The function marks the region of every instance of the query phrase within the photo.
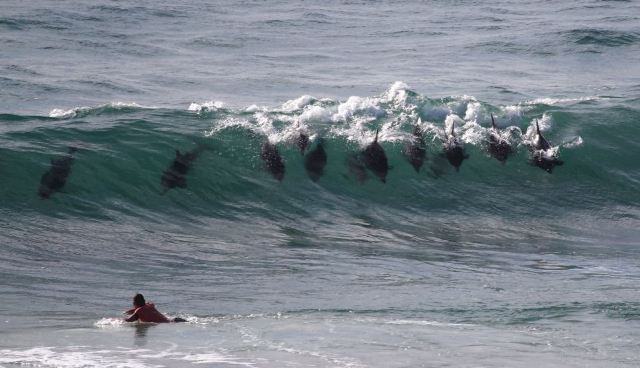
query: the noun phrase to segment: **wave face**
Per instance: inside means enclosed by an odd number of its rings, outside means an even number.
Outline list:
[[[592,212],[608,218],[636,216],[626,211],[640,201],[637,185],[640,181],[636,158],[640,152],[636,143],[639,101],[593,96],[565,99],[539,98],[509,106],[493,105],[470,96],[430,98],[412,91],[399,81],[382,94],[369,97],[350,97],[345,101],[317,98],[305,95],[274,108],[254,106],[232,108],[221,102],[194,102],[181,111],[119,102],[90,108],[54,109],[49,116],[2,115],[0,169],[3,173],[2,209],[114,218],[124,213],[152,213],[162,216],[254,216],[272,218],[308,215],[310,211],[339,208],[354,209],[367,204],[381,205],[407,215],[444,212],[474,215],[563,215],[574,210]],[[376,130],[391,167],[385,185],[369,170],[364,184],[349,170],[348,159],[374,140]],[[42,175],[50,169],[50,162],[65,155],[69,147],[77,147],[70,175],[62,191],[43,201],[36,194]],[[565,163],[550,174],[531,165],[528,144],[533,137],[534,121],[539,121],[540,128]],[[327,155],[325,173],[316,183],[310,180],[304,168],[304,159],[294,142],[301,132],[310,137],[312,150],[322,137]],[[175,151],[188,152],[199,146],[205,147],[185,175],[186,189],[177,187],[162,195],[161,177],[175,159]],[[491,113],[516,152],[503,165],[489,156],[487,149]],[[452,123],[469,156],[457,173],[441,154],[446,130]],[[412,168],[403,152],[417,124],[424,133],[427,161],[418,173]],[[282,182],[272,179],[259,155],[266,141],[276,145],[284,160],[285,174]]]

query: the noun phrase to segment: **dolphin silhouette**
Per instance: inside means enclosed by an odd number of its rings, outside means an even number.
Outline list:
[[[376,129],[376,135],[374,141],[371,143],[362,151],[361,156],[366,168],[373,172],[383,183],[386,183],[386,178],[389,168],[387,158],[384,150],[378,142],[378,135],[379,131]]]
[[[422,131],[417,124],[414,128],[413,135],[412,139],[406,144],[405,148],[404,153],[410,164],[412,165],[416,172],[419,172],[426,158],[426,146],[422,135]]]
[[[296,139],[296,144],[300,151],[301,155],[304,155],[307,148],[309,144],[309,136],[303,133],[300,133],[298,137]]]
[[[182,153],[178,150],[175,151],[175,157],[171,165],[163,173],[161,177],[161,184],[163,188],[161,194],[164,194],[172,188],[186,188],[187,186],[186,175],[194,161],[198,158],[201,153],[205,149],[203,145],[199,145],[191,151],[186,153]]]
[[[552,146],[543,136],[540,131],[538,120],[535,121],[536,127],[536,131],[531,148],[531,163],[536,166],[551,174],[555,166],[560,166],[564,164],[563,161],[556,157],[555,152],[551,151]]]
[[[261,159],[264,161],[266,169],[270,172],[273,177],[279,181],[283,180],[285,172],[285,166],[281,156],[276,146],[268,142],[265,142],[262,147],[261,152]]]
[[[452,122],[451,128],[446,141],[443,148],[445,156],[451,165],[455,167],[458,172],[463,160],[470,158],[465,152],[463,143],[457,139],[454,129],[456,123]]]
[[[495,122],[493,115],[491,113],[492,127],[489,133],[489,140],[488,151],[490,155],[499,161],[503,164],[505,163],[508,157],[513,151],[513,150],[509,142],[502,138],[500,134],[500,131]]]
[[[314,150],[310,151],[305,157],[304,164],[308,175],[314,182],[318,180],[323,174],[324,167],[326,166],[327,160],[327,155],[323,145],[324,141],[323,139],[319,139]]]
[[[38,195],[43,199],[49,199],[53,193],[60,191],[64,186],[68,177],[71,173],[71,169],[74,159],[73,154],[79,150],[75,147],[69,147],[67,155],[55,159],[51,159],[51,166],[49,170],[43,174],[40,181],[40,185],[38,191]]]

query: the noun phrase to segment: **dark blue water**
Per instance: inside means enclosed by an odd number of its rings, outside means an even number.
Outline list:
[[[478,367],[634,367],[638,365],[640,197],[639,137],[640,105],[640,7],[634,1],[544,2],[323,2],[92,2],[4,1],[0,16],[0,366],[64,367],[241,366],[254,367]],[[164,313],[189,320],[181,325],[124,324],[120,314],[140,291]],[[321,143],[328,157],[322,175],[312,180],[296,142],[302,133],[311,139],[306,155]],[[374,141],[376,135],[390,167],[383,183],[371,168],[362,170],[364,150]],[[503,164],[490,155],[491,115],[513,152]],[[442,151],[452,126],[468,157],[456,171]],[[419,126],[427,158],[418,172],[410,165],[404,152]],[[260,154],[267,141],[277,148],[284,166],[282,181],[269,173]],[[533,165],[537,153],[564,162],[547,171]],[[552,148],[534,151],[536,121]],[[176,168],[176,157],[194,153],[185,173]]]

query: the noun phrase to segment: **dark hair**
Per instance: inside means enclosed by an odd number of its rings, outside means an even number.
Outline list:
[[[146,302],[143,295],[139,293],[134,296],[133,301],[134,306],[139,307],[143,306],[147,303]]]

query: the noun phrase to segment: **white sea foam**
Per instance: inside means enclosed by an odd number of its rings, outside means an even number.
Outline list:
[[[423,320],[392,320],[385,322],[386,324],[399,325],[409,325],[428,326],[451,327],[467,327],[474,326],[473,324],[453,323],[448,323],[435,321]]]
[[[254,116],[256,123],[256,127],[257,131],[261,133],[267,137],[268,141],[274,144],[280,141],[282,137],[277,130],[273,127],[273,121],[267,113],[258,112],[254,114]]]
[[[603,98],[596,96],[584,96],[586,97],[568,98],[538,98],[524,102],[524,104],[529,105],[543,104],[548,105],[569,104],[581,102],[586,101],[590,101],[599,100]]]
[[[197,364],[216,364],[233,365],[249,367],[255,367],[254,363],[240,361],[234,358],[227,356],[214,352],[208,352],[206,353],[202,353],[188,354],[185,356],[180,358],[180,360],[188,361]]]
[[[465,116],[468,108],[469,103],[474,103],[478,101],[474,96],[464,95],[461,96],[455,96],[453,101],[446,103],[451,113],[453,113],[459,116]]]
[[[267,137],[267,139],[270,143],[275,144],[285,141],[291,141],[301,133],[309,129],[294,117],[288,115],[280,114],[275,115],[264,112],[258,112],[254,114],[255,125],[252,128],[254,131]],[[284,127],[277,127],[273,124],[276,120],[285,124]]]
[[[284,103],[280,109],[271,109],[254,105],[249,106],[245,111],[254,114],[251,118],[244,121],[240,119],[226,120],[217,124],[205,135],[209,136],[229,126],[242,126],[265,136],[272,143],[291,141],[301,133],[308,134],[312,140],[315,136],[308,125],[328,124],[329,132],[364,145],[371,142],[376,134],[367,123],[384,116],[389,112],[384,107],[387,102],[393,104],[388,108],[395,114],[395,119],[385,122],[380,129],[379,139],[384,142],[405,140],[409,134],[401,128],[403,124],[415,124],[419,116],[416,106],[406,103],[407,97],[407,85],[402,82],[396,82],[380,97],[368,97],[352,96],[342,103],[326,98],[319,100],[312,96],[304,95]]]
[[[299,121],[306,123],[312,122],[317,123],[330,123],[332,120],[332,112],[327,108],[319,106],[307,106],[299,117]]]
[[[260,112],[265,112],[269,111],[268,107],[264,106],[259,106],[254,104],[249,106],[245,109],[245,112],[251,113]]]
[[[130,107],[146,109],[154,109],[158,107],[152,106],[146,106],[138,104],[134,102],[123,102],[115,101],[117,102],[112,102],[106,105],[102,106],[102,107],[123,108],[130,108]]]
[[[375,131],[373,131],[366,125],[371,119],[360,117],[356,117],[348,124],[331,126],[330,133],[336,136],[344,137],[350,141],[355,142],[364,147],[367,144],[371,143],[375,137]],[[384,126],[379,133],[379,140],[384,142],[385,134]]]
[[[526,110],[529,110],[529,107],[525,107],[521,105],[509,105],[501,108],[505,117],[503,118],[496,117],[496,121],[499,126],[503,126],[506,124],[513,124],[516,120],[520,118]],[[506,120],[503,124],[503,119]]]
[[[401,81],[395,81],[390,87],[383,95],[383,100],[386,102],[405,103],[407,98],[407,90],[410,88],[407,84]]]
[[[72,118],[76,116],[79,112],[87,111],[91,111],[91,107],[88,107],[85,106],[81,107],[77,107],[70,109],[60,109],[56,108],[52,109],[49,113],[49,117],[54,118]]]
[[[95,326],[101,328],[120,327],[126,325],[126,323],[123,318],[102,318],[94,323]]]
[[[215,111],[224,107],[225,103],[221,101],[206,101],[208,102],[196,103],[191,103],[189,107],[188,106],[188,111],[192,111],[197,113]]]
[[[468,102],[466,107],[464,120],[467,121],[473,121],[478,122],[483,110],[482,105],[477,101],[472,101]]]
[[[75,346],[77,347],[54,348],[52,347],[39,347],[23,350],[0,349],[0,364],[9,364],[23,366],[50,367],[79,368],[103,367],[110,368],[135,368],[158,367],[158,365],[150,365],[137,358],[124,356],[121,351],[110,351],[106,350],[92,351],[90,347]]]
[[[481,126],[474,120],[472,121],[466,122],[462,128],[463,132],[461,138],[463,142],[468,144],[477,145],[484,141],[487,134],[487,129]]]
[[[380,96],[368,97],[352,96],[342,102],[329,99],[318,99],[312,96],[304,95],[286,102],[279,109],[270,109],[264,106],[253,105],[246,108],[246,112],[252,113],[252,117],[246,119],[234,118],[220,121],[206,134],[211,135],[230,126],[240,126],[265,136],[271,143],[293,142],[300,133],[307,134],[312,139],[317,135],[343,137],[362,146],[369,144],[375,138],[375,124],[371,122],[383,117],[388,117],[379,128],[379,141],[384,142],[393,142],[406,141],[411,135],[407,126],[419,125],[425,134],[435,140],[445,141],[447,132],[454,121],[456,135],[461,143],[477,145],[484,144],[489,133],[491,117],[487,108],[473,96],[465,95],[448,98],[442,101],[415,98],[420,108],[411,101],[408,86],[403,82],[395,82]],[[514,124],[519,121],[529,105],[520,104],[502,107],[503,114],[496,114],[496,122],[501,129],[498,133],[502,139],[514,144],[531,138],[531,126],[525,134]],[[540,126],[543,131],[549,129],[551,122],[551,115],[545,114],[540,121]],[[582,142],[567,142],[568,147]]]
[[[282,110],[285,112],[292,112],[300,110],[317,100],[312,96],[304,95],[296,99],[285,102],[282,106]]]
[[[153,109],[158,107],[140,105],[134,102],[121,102],[117,101],[95,107],[81,106],[83,107],[76,107],[69,109],[62,109],[56,108],[52,109],[49,113],[49,117],[56,118],[66,119],[75,117],[79,114],[101,109],[106,108],[121,109],[130,108]]]
[[[215,324],[220,323],[221,319],[220,317],[206,317],[188,316],[184,316],[181,318],[184,318],[187,322],[195,324],[202,325]]]
[[[563,147],[568,148],[573,148],[581,146],[583,143],[583,139],[581,138],[583,137],[577,136],[566,142],[565,141],[562,145]]]
[[[155,351],[147,349],[134,349],[118,348],[114,350],[102,349],[98,350],[89,346],[71,346],[69,347],[38,347],[22,350],[0,349],[0,364],[7,364],[25,366],[48,367],[79,368],[105,367],[110,368],[130,368],[164,367],[165,365],[152,364],[149,360],[163,359],[171,367],[171,361],[177,363],[181,361],[196,364],[218,364],[251,367],[255,367],[254,363],[243,361],[220,352],[212,351],[208,348],[206,352],[195,352]]]
[[[380,107],[380,99],[378,98],[352,96],[338,106],[338,111],[333,115],[332,120],[335,122],[344,122],[351,118],[356,114],[362,117],[365,117],[371,120],[375,119],[384,115],[385,113],[384,109]]]
[[[207,138],[214,135],[218,132],[225,129],[233,127],[241,127],[248,130],[255,130],[255,126],[252,123],[245,119],[235,118],[226,118],[216,123],[216,125],[209,130],[204,133]]]

